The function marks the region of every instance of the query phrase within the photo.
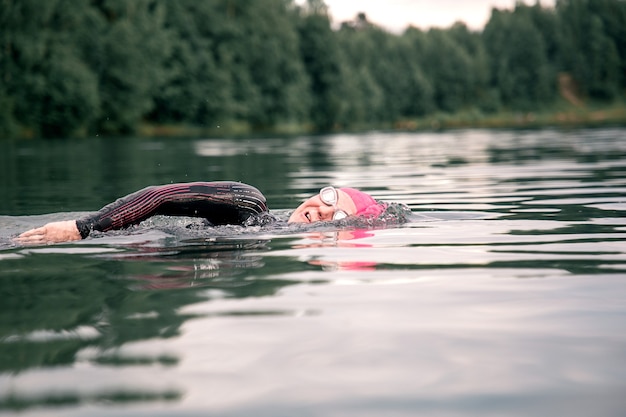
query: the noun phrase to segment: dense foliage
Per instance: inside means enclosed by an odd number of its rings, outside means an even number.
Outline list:
[[[133,0],[0,0],[0,137],[14,136],[22,132],[45,136],[73,136],[130,133],[141,123],[217,126],[244,125],[251,130],[271,130],[283,124],[322,130],[381,125],[437,112],[523,110],[535,109],[556,101],[565,86],[576,98],[607,101],[623,97],[626,90],[626,2],[622,0],[558,0],[554,8],[517,3],[513,10],[494,10],[485,28],[479,32],[469,30],[462,22],[446,29],[421,30],[409,27],[403,34],[392,34],[370,23],[363,14],[333,30],[323,0],[310,0],[302,7],[289,0]]]

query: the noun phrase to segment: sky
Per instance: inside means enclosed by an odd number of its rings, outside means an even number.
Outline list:
[[[368,20],[393,32],[402,32],[407,26],[412,25],[421,29],[428,29],[432,27],[446,28],[458,21],[464,21],[470,29],[483,29],[489,18],[493,7],[501,9],[510,9],[514,7],[516,0],[324,0],[325,4],[329,7],[329,12],[335,25],[347,20],[352,20],[360,12],[364,12]],[[553,7],[555,0],[541,0],[540,5]],[[527,0],[523,2],[530,5],[536,4],[536,0]]]

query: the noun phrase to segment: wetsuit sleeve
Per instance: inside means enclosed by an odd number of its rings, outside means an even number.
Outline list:
[[[161,215],[203,217],[214,225],[235,224],[243,224],[251,217],[268,211],[265,198],[261,192],[254,187],[246,184],[234,182],[194,182],[154,186],[148,187],[117,200],[91,215],[76,221],[80,233],[83,238],[87,237],[92,230],[105,231],[122,228],[136,224],[154,215]]]

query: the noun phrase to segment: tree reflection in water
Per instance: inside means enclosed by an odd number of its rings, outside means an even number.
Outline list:
[[[129,343],[154,339],[165,339],[178,336],[183,322],[200,316],[182,312],[184,307],[195,303],[210,301],[212,297],[237,298],[272,295],[291,281],[272,279],[250,279],[250,270],[274,268],[266,264],[258,252],[265,249],[269,241],[256,239],[252,240],[213,239],[212,241],[189,240],[176,247],[130,247],[123,251],[89,256],[45,249],[21,251],[4,258],[0,276],[0,371],[0,385],[9,385],[12,378],[28,372],[73,366],[86,358],[95,367],[118,367],[122,370],[131,366],[176,366],[180,359],[174,355],[120,354],[120,348]],[[83,393],[79,390],[59,393],[50,386],[50,392],[33,397],[28,394],[6,391],[0,395],[0,410],[20,410],[38,406],[73,405],[103,401],[118,403],[145,401],[176,401],[184,394],[180,391],[169,389],[157,392],[131,386],[118,391]]]

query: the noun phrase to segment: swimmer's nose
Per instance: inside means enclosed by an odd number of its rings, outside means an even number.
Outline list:
[[[321,205],[318,210],[319,212],[319,220],[331,220],[333,216],[335,210],[334,207],[329,206],[325,205]]]

